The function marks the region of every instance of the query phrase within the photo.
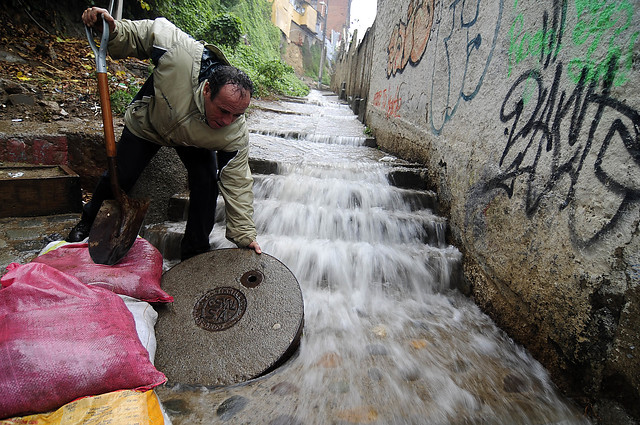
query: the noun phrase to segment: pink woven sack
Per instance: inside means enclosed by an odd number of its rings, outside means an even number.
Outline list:
[[[8,267],[8,271],[0,280],[4,288],[0,292],[0,418],[46,412],[60,407],[78,398],[124,389],[146,391],[165,382],[167,378],[152,365],[147,352],[138,338],[133,317],[119,296],[103,288],[85,285],[77,279],[45,264],[31,263],[21,266],[14,263]]]
[[[95,264],[90,257],[87,243],[77,243],[64,245],[37,257],[32,261],[46,264],[75,277],[86,284],[91,284],[103,287],[121,295],[126,295],[146,302],[157,303],[173,302],[173,297],[162,290],[160,285],[162,276],[162,255],[152,244],[142,238],[137,238],[129,252],[118,264],[110,266]]]

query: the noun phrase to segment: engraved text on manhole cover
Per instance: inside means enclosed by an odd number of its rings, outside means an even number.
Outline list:
[[[195,304],[193,310],[193,315],[196,325],[208,331],[221,331],[229,328],[236,324],[242,317],[246,309],[247,303],[245,295],[237,289],[230,287],[219,287],[206,292]]]

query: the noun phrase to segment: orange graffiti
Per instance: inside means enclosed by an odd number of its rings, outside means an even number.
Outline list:
[[[419,63],[425,52],[433,22],[434,14],[434,0],[412,0],[407,9],[407,22],[405,23],[401,20],[393,29],[387,49],[388,54],[387,77],[395,76],[397,72],[402,72],[408,63],[410,63],[415,66]]]
[[[399,87],[396,91],[396,95],[392,97],[387,93],[391,90],[386,89],[379,91],[374,94],[373,105],[379,107],[383,109],[387,118],[394,117],[401,117],[399,112],[402,104],[402,99],[399,95]]]

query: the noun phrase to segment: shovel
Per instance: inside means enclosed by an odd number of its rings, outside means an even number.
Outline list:
[[[93,261],[98,264],[113,265],[119,262],[127,253],[135,241],[140,229],[149,205],[149,200],[141,200],[129,198],[119,187],[116,166],[116,148],[111,107],[107,77],[106,54],[109,35],[109,25],[103,18],[103,31],[99,49],[95,44],[91,30],[85,26],[89,42],[96,58],[98,86],[101,106],[110,183],[114,199],[103,202],[89,233],[88,244],[89,253]]]

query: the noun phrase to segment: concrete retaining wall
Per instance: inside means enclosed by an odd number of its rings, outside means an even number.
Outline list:
[[[345,82],[345,96],[367,98],[365,122],[374,131],[380,148],[426,165],[450,221],[453,242],[465,253],[465,274],[476,302],[514,339],[528,348],[548,369],[561,389],[595,411],[603,423],[616,423],[616,406],[623,405],[629,415],[640,419],[640,303],[640,73],[637,66],[640,54],[640,4],[632,0],[528,1],[517,0],[471,1],[400,0],[379,2],[376,23],[361,46],[351,48],[340,61],[332,87],[337,93]]]

